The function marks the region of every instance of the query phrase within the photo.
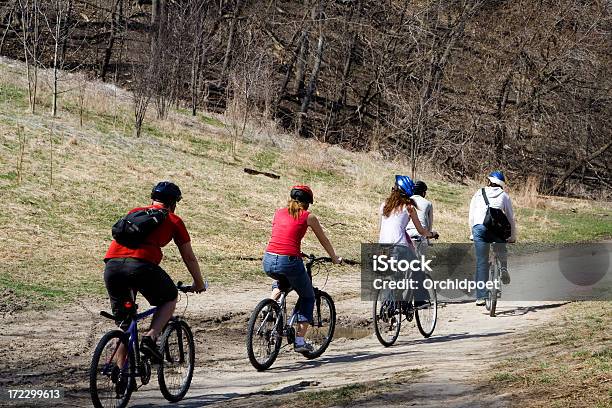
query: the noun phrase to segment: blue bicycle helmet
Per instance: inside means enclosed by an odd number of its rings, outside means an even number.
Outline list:
[[[505,186],[505,177],[502,171],[500,171],[496,170],[496,171],[491,172],[488,177],[489,181],[494,184],[496,184],[502,187],[503,189]]]
[[[171,205],[181,200],[182,196],[180,188],[175,184],[169,181],[161,181],[154,186],[151,193],[151,199],[161,202],[167,205]]]
[[[414,189],[415,185],[409,176],[397,175],[395,177],[395,185],[399,190],[399,191],[410,198],[414,194]]]

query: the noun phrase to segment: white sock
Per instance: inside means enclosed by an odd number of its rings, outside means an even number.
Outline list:
[[[295,345],[300,346],[305,344],[304,337],[296,336],[295,339]]]

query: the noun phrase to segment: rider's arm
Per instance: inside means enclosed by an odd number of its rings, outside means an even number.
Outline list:
[[[205,290],[205,287],[201,273],[198,261],[194,253],[190,242],[186,242],[178,246],[181,256],[188,270],[193,278],[195,292],[200,292]]]
[[[471,241],[473,239],[472,232],[472,228],[474,217],[474,213],[476,210],[476,195],[475,193],[471,200],[470,204],[468,222],[469,227],[470,231],[470,235],[469,236]]]
[[[516,241],[516,228],[514,216],[512,203],[508,194],[504,194],[503,201],[503,210],[507,217],[511,225],[511,235],[507,242],[512,243]]]
[[[413,223],[419,234],[426,238],[434,238],[436,234],[433,233],[424,228],[420,222],[416,209],[412,206],[409,206],[408,209],[409,214]]]
[[[312,230],[315,234],[320,243],[332,259],[333,263],[340,263],[340,259],[336,255],[332,245],[323,230],[316,216],[312,213],[308,215],[307,224]]]

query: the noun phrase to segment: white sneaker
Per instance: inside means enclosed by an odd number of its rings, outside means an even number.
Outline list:
[[[294,350],[295,352],[302,353],[313,352],[314,350],[313,346],[311,344],[304,342],[306,343],[304,343],[300,345],[294,344]]]
[[[485,299],[477,299],[476,302],[476,306],[484,306],[486,303]]]

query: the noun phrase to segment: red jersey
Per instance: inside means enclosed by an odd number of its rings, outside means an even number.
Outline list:
[[[144,260],[155,264],[159,264],[163,257],[161,248],[165,246],[172,240],[179,246],[190,241],[190,236],[181,218],[170,211],[163,223],[150,234],[140,248],[132,249],[124,246],[113,240],[105,256],[105,260],[113,258],[135,258]],[[153,208],[164,208],[159,205],[152,205],[150,206],[134,208],[129,213],[141,210]]]
[[[265,251],[279,255],[296,256],[301,257],[301,241],[308,229],[307,220],[310,213],[305,210],[301,211],[297,219],[293,218],[289,213],[288,208],[281,208],[275,212],[272,225],[272,234],[268,245]]]

